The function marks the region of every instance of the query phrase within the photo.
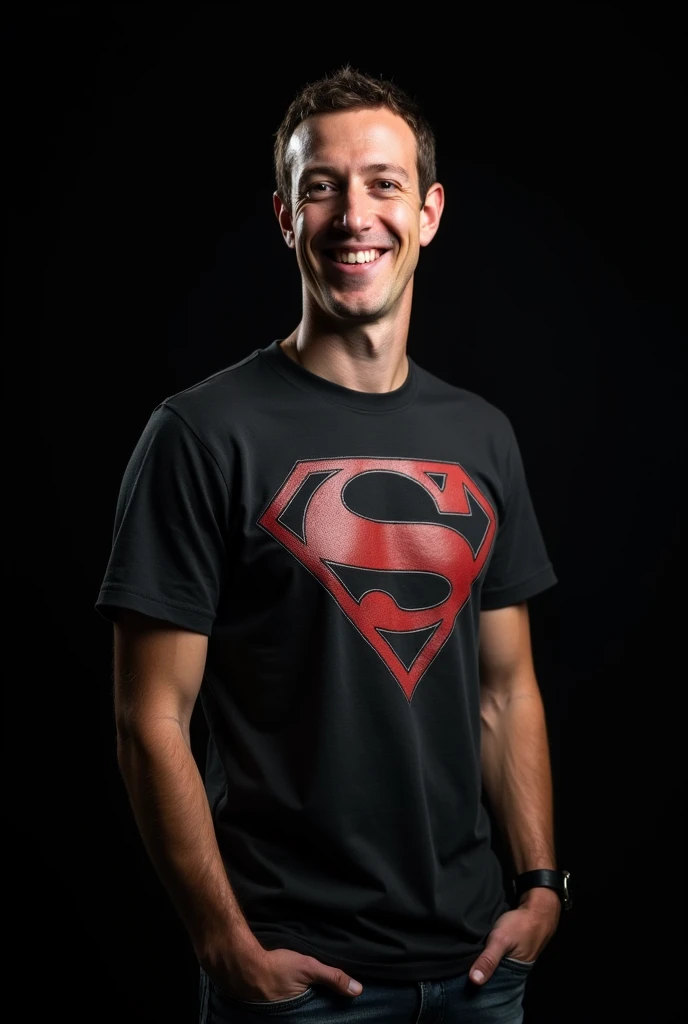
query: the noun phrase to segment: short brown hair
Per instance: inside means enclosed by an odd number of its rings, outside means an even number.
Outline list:
[[[291,210],[291,167],[286,155],[289,142],[294,131],[306,118],[317,114],[342,110],[385,107],[401,117],[409,125],[416,139],[419,188],[422,203],[436,177],[434,133],[416,101],[392,81],[374,78],[346,65],[332,74],[305,85],[291,103],[276,134],[274,157],[277,192],[287,207]]]

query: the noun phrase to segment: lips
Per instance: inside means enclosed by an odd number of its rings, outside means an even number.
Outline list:
[[[337,263],[352,265],[356,264],[360,265],[375,262],[386,250],[375,247],[370,247],[365,249],[361,249],[348,247],[333,249],[327,251],[327,255]]]
[[[330,262],[336,266],[337,270],[346,274],[355,274],[366,273],[373,269],[374,264],[379,264],[390,249],[384,247],[342,246],[324,249],[323,252]]]

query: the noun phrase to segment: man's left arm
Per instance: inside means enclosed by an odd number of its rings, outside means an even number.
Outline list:
[[[553,799],[549,748],[544,708],[533,664],[527,602],[480,613],[480,668],[482,741],[481,754],[483,783],[496,820],[508,844],[516,873],[543,868],[556,869],[553,833]],[[532,888],[522,895],[518,907],[501,915],[494,924],[485,948],[470,969],[471,979],[480,984],[486,982],[504,956],[524,961],[534,961],[555,932],[561,911],[559,896],[550,888]]]

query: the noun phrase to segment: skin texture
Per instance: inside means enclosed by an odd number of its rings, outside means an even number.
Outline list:
[[[415,138],[405,121],[384,107],[313,116],[297,128],[287,151],[292,165],[293,194],[272,199],[284,241],[295,253],[302,279],[302,319],[281,345],[288,356],[324,378],[355,390],[383,393],[400,387],[409,371],[406,351],[416,265],[421,251],[436,235],[444,205],[444,188],[436,181],[423,198],[418,191]],[[218,989],[243,1000],[278,1000],[296,996],[317,982],[353,997],[361,990],[344,971],[288,949],[265,950],[253,936],[232,892],[216,842],[206,795],[190,746],[190,721],[203,678],[208,637],[123,609],[114,628],[115,705],[118,759],[137,825],[150,857],[186,927],[198,959]],[[526,605],[481,613],[480,635],[483,766],[486,789],[509,841],[518,871],[556,866],[552,844],[551,784],[543,708],[533,670]],[[485,983],[503,955],[534,960],[554,932],[559,916],[559,899],[549,890],[537,888],[524,896],[519,907],[499,918],[472,970],[476,984]],[[353,270],[335,264],[330,255],[345,248],[385,250],[381,259]]]

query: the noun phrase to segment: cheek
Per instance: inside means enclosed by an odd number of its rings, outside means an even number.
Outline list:
[[[323,219],[316,207],[309,206],[297,213],[294,219],[294,226],[295,236],[298,245],[302,248],[306,248],[311,243],[322,227]]]
[[[389,218],[389,223],[395,234],[402,242],[403,248],[413,248],[417,245],[419,234],[419,217],[405,205],[397,208]]]
[[[305,219],[303,214],[299,214],[293,218],[293,223],[294,235],[297,245],[301,245],[303,241],[305,233]]]

